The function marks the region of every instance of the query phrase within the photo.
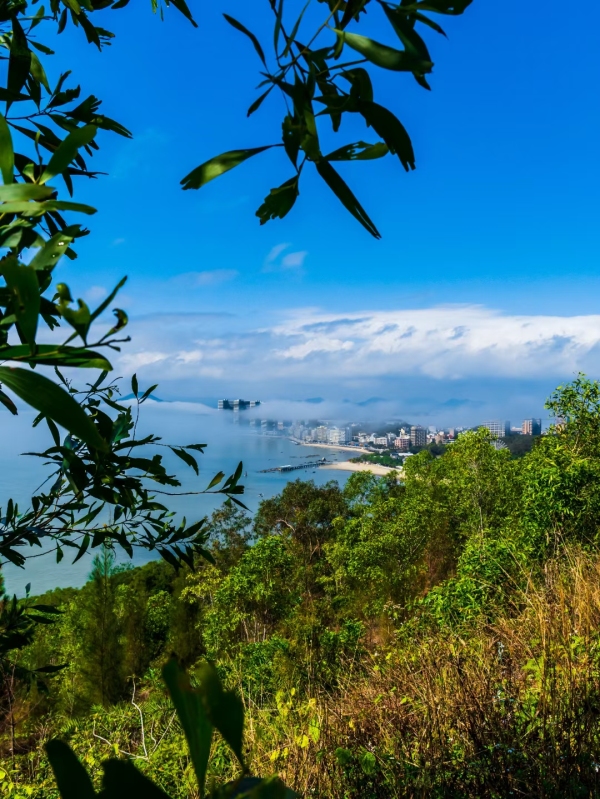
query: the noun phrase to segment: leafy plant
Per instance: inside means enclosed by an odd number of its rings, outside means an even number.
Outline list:
[[[193,687],[188,676],[175,659],[171,659],[163,668],[163,676],[187,742],[197,781],[200,797],[210,796],[214,799],[227,799],[235,797],[251,799],[293,799],[296,795],[276,777],[263,779],[251,776],[244,758],[243,741],[244,708],[240,699],[232,692],[224,690],[215,667],[207,662],[197,669]],[[101,791],[96,794],[91,780],[82,764],[68,745],[56,739],[47,743],[46,750],[62,799],[90,799],[96,795],[105,799],[130,799],[132,794],[157,799],[169,799],[162,789],[141,773],[130,760],[109,759],[103,763],[104,774]],[[219,732],[235,756],[241,769],[240,778],[221,786],[211,785],[206,793],[206,779],[214,729]]]

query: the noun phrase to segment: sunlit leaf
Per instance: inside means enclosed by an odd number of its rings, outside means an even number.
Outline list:
[[[432,62],[418,59],[406,52],[395,49],[364,36],[340,31],[336,31],[348,45],[377,66],[394,71],[412,71],[417,70],[422,73],[430,72],[433,66]]]
[[[236,167],[249,158],[266,150],[279,145],[270,145],[257,148],[229,151],[213,158],[198,167],[188,174],[181,182],[184,190],[200,188],[210,181],[224,173]]]

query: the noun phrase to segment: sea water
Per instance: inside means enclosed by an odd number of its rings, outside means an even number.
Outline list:
[[[178,488],[156,486],[156,490],[172,492],[171,496],[157,493],[156,498],[191,524],[209,514],[223,502],[224,496],[216,494],[206,495],[189,494],[205,489],[213,476],[221,470],[227,475],[235,471],[239,461],[243,461],[243,476],[240,481],[245,487],[245,494],[240,497],[252,515],[262,500],[280,493],[290,480],[314,480],[318,486],[335,479],[341,486],[349,476],[347,472],[310,468],[289,472],[262,473],[263,470],[283,465],[298,465],[325,457],[330,461],[345,461],[348,454],[341,450],[297,445],[283,436],[262,435],[243,424],[235,424],[232,412],[217,412],[196,403],[165,403],[144,404],[138,427],[138,438],[152,432],[162,437],[162,442],[177,445],[204,443],[208,445],[203,454],[196,453],[200,471],[199,477],[166,447],[158,447],[169,473],[176,474],[183,484]],[[53,444],[46,427],[31,428],[32,414],[25,410],[15,419],[7,415],[0,417],[0,431],[3,435],[4,446],[0,452],[0,506],[5,509],[7,500],[12,496],[24,511],[31,495],[50,472],[44,460],[20,453],[43,450]],[[65,549],[65,557],[58,565],[53,554],[29,558],[24,570],[8,563],[2,568],[7,593],[24,596],[26,584],[31,583],[31,592],[37,594],[56,587],[80,586],[87,580],[94,552],[89,551],[75,565],[69,549]],[[132,563],[141,565],[157,555],[136,548]],[[25,555],[39,555],[40,549],[22,550]],[[129,557],[121,552],[118,560],[127,561]]]

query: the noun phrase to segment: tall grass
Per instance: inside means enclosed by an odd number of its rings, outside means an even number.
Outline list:
[[[293,711],[293,700],[285,716],[262,710],[263,719],[253,718],[255,758],[263,771],[270,758],[289,782],[304,794],[335,797],[582,797],[600,796],[600,558],[573,552],[546,566],[543,575],[513,597],[512,610],[492,625],[482,621],[461,632],[425,634],[388,652],[370,655],[370,677],[355,679],[350,673],[339,696],[318,696]],[[319,736],[307,734],[308,724],[319,727]]]

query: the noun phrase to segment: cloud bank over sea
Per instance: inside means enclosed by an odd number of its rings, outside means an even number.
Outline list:
[[[193,400],[223,396],[240,396],[277,402],[277,415],[310,416],[338,416],[356,406],[349,415],[396,415],[474,424],[489,415],[543,415],[543,401],[555,385],[574,376],[580,370],[594,376],[600,371],[600,315],[563,316],[507,314],[481,305],[442,305],[429,308],[333,313],[317,308],[301,308],[258,318],[233,314],[168,314],[131,319],[131,342],[115,360],[115,368],[126,377],[136,371],[140,379],[160,383],[160,395],[170,399]],[[326,402],[319,411],[315,398]]]

